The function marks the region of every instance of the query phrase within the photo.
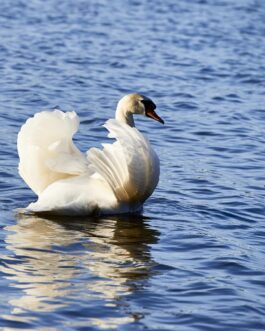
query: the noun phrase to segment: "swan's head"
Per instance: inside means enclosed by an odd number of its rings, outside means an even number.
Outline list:
[[[163,119],[159,117],[155,111],[156,107],[155,103],[150,99],[149,98],[142,95],[136,93],[132,93],[125,96],[120,100],[118,104],[117,109],[118,112],[122,112],[124,114],[138,114],[146,116],[155,120],[163,124],[165,124],[164,123]]]

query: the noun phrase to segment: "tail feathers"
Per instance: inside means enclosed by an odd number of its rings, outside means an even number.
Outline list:
[[[19,165],[19,172],[21,176],[29,186],[35,193],[39,194],[49,185],[55,181],[69,177],[86,171],[87,167],[87,161],[84,156],[76,147],[72,141],[72,137],[77,130],[79,125],[79,119],[75,112],[71,112],[65,113],[59,110],[51,112],[46,111],[38,113],[27,121],[22,127],[18,135],[17,147],[20,160]]]
[[[133,128],[124,123],[111,119],[106,122],[105,126],[109,131],[109,137],[117,139],[116,143],[103,145],[103,150],[93,148],[88,151],[88,159],[93,165],[96,171],[100,173],[108,182],[119,201],[130,202],[138,201],[143,202],[153,191],[157,184],[159,176],[159,161],[155,153],[152,149],[147,139],[135,128]]]

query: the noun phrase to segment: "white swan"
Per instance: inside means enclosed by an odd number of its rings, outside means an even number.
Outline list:
[[[159,180],[159,160],[147,139],[134,126],[133,113],[148,116],[164,124],[162,119],[155,112],[156,105],[148,98],[139,94],[128,94],[119,101],[116,112],[116,118],[108,120],[104,126],[108,129],[110,138],[116,138],[115,142],[111,144],[103,144],[103,150],[92,148],[85,154],[81,153],[71,140],[79,125],[79,118],[75,112],[63,112],[59,110],[41,112],[26,121],[19,132],[17,144],[19,157],[19,173],[26,183],[38,196],[38,200],[27,207],[26,211],[35,213],[44,212],[65,215],[77,215],[135,213],[141,211],[144,201],[152,194]]]

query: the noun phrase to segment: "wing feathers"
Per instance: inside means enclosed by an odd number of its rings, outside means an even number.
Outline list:
[[[88,159],[93,165],[96,171],[100,173],[110,185],[118,200],[129,203],[134,202],[143,202],[153,191],[157,184],[159,176],[159,160],[155,153],[152,149],[147,139],[135,128],[130,127],[126,124],[116,120],[112,119],[106,122],[104,126],[109,130],[108,137],[118,140],[112,144],[107,144],[103,145],[103,151],[95,148],[88,150]]]
[[[87,170],[87,161],[85,157],[76,147],[72,141],[72,137],[77,130],[79,125],[79,118],[75,112],[69,112],[65,113],[59,110],[52,111],[54,112],[45,111],[35,114],[35,116],[27,120],[21,129],[18,135],[18,151],[20,159],[19,168],[19,172],[21,176],[29,186],[35,193],[40,194],[47,186],[56,181],[74,175],[80,174]]]

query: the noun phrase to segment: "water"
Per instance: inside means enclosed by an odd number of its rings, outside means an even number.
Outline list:
[[[265,330],[264,196],[265,168],[264,138],[265,60],[265,4],[263,0],[207,0],[105,1],[101,0],[79,1],[1,0],[0,5],[0,97],[1,183],[0,187],[1,211],[0,253],[1,257],[0,304],[0,326],[2,330],[141,330]],[[158,188],[145,205],[143,217],[135,217],[51,219],[15,216],[15,209],[24,207],[35,198],[17,174],[16,135],[23,122],[35,112],[58,105],[65,110],[75,109],[81,117],[81,125],[75,141],[82,151],[106,141],[106,131],[100,126],[113,115],[119,97],[133,91],[144,93],[156,102],[158,113],[166,122],[165,127],[151,120],[139,118],[136,126],[148,135],[161,160],[161,178]]]

